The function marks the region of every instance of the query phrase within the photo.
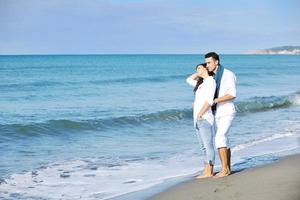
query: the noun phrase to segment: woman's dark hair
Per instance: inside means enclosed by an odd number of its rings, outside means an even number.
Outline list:
[[[194,92],[195,93],[200,85],[201,84],[203,83],[203,78],[201,77],[199,77],[197,81],[197,83],[193,90]],[[204,66],[206,69],[206,63],[204,63],[196,65],[195,69],[198,70],[196,69],[200,66]],[[208,75],[211,76],[215,75],[214,74],[213,72],[208,71]]]
[[[203,78],[201,77],[199,77],[197,81],[197,83],[193,90],[194,92],[194,94],[197,90],[199,86],[199,85],[203,83]],[[197,70],[199,66],[203,66],[206,67],[206,63],[204,63],[196,65],[195,69]]]

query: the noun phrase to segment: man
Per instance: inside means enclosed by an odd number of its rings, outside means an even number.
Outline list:
[[[228,139],[228,133],[233,119],[235,115],[235,107],[233,101],[236,97],[236,77],[234,73],[229,70],[224,68],[220,63],[219,55],[214,52],[210,52],[205,55],[205,62],[207,65],[209,71],[214,73],[214,77],[216,81],[217,87],[215,95],[214,104],[215,104],[212,108],[214,115],[216,128],[215,145],[218,150],[219,156],[221,161],[222,169],[215,177],[224,177],[230,175],[231,171],[230,163],[231,157],[231,152]]]

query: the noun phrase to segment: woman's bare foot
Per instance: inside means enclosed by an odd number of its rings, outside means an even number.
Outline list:
[[[200,175],[199,175],[194,178],[198,179],[202,179],[205,178],[213,177],[213,165],[206,164],[202,173],[204,174]]]
[[[213,177],[213,175],[211,174],[205,174],[201,175],[194,177],[197,179],[201,179]]]

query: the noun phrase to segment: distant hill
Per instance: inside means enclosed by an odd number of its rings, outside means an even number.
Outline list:
[[[300,54],[300,46],[279,46],[281,47],[277,47],[261,50],[256,50],[248,52],[248,54],[289,54],[293,55]]]

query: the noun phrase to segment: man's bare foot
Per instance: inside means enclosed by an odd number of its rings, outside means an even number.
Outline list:
[[[225,177],[230,175],[230,171],[222,171],[218,173],[213,177],[216,178],[220,178]]]

